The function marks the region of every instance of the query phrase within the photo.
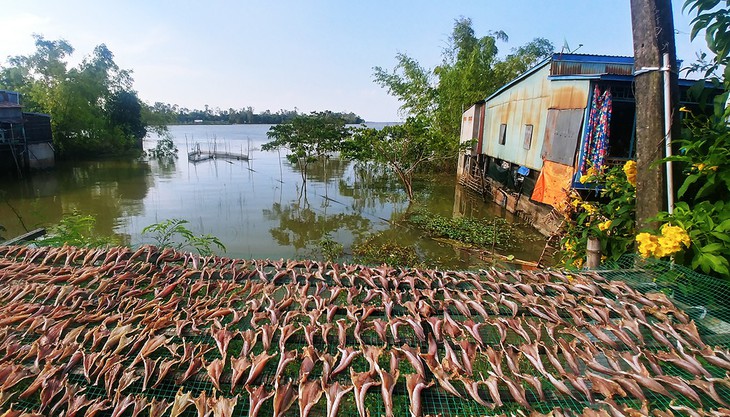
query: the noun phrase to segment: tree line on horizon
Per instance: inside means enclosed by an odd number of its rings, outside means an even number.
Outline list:
[[[297,110],[264,111],[256,114],[252,107],[223,110],[206,106],[204,110],[193,109],[157,102],[151,106],[140,100],[133,86],[132,71],[120,68],[115,62],[113,54],[105,44],[100,44],[76,66],[69,66],[68,61],[75,51],[69,42],[63,39],[49,40],[40,35],[34,35],[36,49],[32,54],[8,57],[5,64],[0,64],[0,89],[20,92],[23,111],[50,114],[53,142],[57,156],[62,159],[96,157],[103,155],[118,155],[130,152],[135,153],[142,150],[142,141],[149,130],[163,133],[169,124],[278,124],[288,122],[301,115]],[[332,112],[349,124],[359,124],[365,122],[360,116],[351,112]]]
[[[258,113],[250,106],[237,109],[231,108],[227,109],[213,108],[207,105],[202,109],[190,109],[173,104],[157,102],[147,108],[158,124],[192,124],[196,123],[209,124],[279,124],[289,122],[302,115],[297,109],[291,110],[281,110],[274,112],[267,110]],[[363,118],[352,112],[330,112],[335,116],[345,120],[346,124],[360,124],[366,122]]]

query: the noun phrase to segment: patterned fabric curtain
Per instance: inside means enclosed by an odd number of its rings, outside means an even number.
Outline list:
[[[583,157],[580,163],[579,170],[580,174],[586,174],[587,170],[592,167],[599,171],[602,169],[609,144],[610,128],[610,124],[612,109],[612,95],[609,87],[602,94],[597,84],[594,89],[592,101],[585,135],[583,141],[583,147],[582,151]]]

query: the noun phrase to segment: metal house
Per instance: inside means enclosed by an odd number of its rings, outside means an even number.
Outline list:
[[[635,103],[633,93],[634,66],[632,57],[555,53],[465,112],[462,118],[462,142],[475,141],[472,151],[460,155],[458,174],[461,183],[479,192],[489,194],[510,211],[520,214],[548,235],[558,226],[549,217],[553,208],[564,200],[569,189],[585,187],[578,180],[589,166],[609,166],[623,163],[634,157],[635,129]],[[695,81],[680,79],[680,98],[686,103],[686,90]]]

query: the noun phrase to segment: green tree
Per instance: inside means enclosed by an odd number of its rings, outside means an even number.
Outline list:
[[[146,125],[142,117],[142,106],[140,101],[134,92],[124,90],[120,90],[112,95],[108,104],[108,109],[109,119],[112,125],[118,127],[127,136],[136,140],[137,147],[141,148],[143,139],[147,133]]]
[[[307,169],[309,164],[322,157],[327,157],[337,150],[341,142],[350,135],[350,128],[346,127],[344,118],[330,112],[314,112],[309,115],[300,115],[285,123],[271,127],[267,134],[268,138],[272,140],[262,145],[262,150],[271,150],[283,148],[290,150],[287,158],[291,163],[297,165],[302,176],[303,182],[306,183],[307,177]]]
[[[25,110],[50,114],[55,146],[61,156],[96,155],[100,153],[115,153],[141,147],[141,139],[145,133],[145,125],[141,115],[141,103],[132,89],[132,79],[129,71],[119,68],[114,61],[113,53],[103,44],[99,45],[76,67],[68,68],[66,60],[75,51],[66,40],[49,41],[39,35],[35,35],[36,51],[31,55],[10,57],[7,66],[0,68],[0,88],[15,90],[21,92]]]
[[[379,67],[374,67],[374,78],[376,83],[385,88],[402,103],[400,111],[407,115],[426,119],[438,134],[448,139],[442,145],[447,146],[454,160],[459,140],[461,113],[474,103],[485,98],[502,86],[553,52],[553,45],[545,38],[538,38],[527,44],[514,50],[503,59],[499,59],[497,43],[509,39],[503,31],[490,32],[485,36],[477,37],[472,27],[471,19],[461,18],[456,20],[447,46],[443,51],[443,59],[441,64],[432,70],[422,67],[415,59],[404,54],[398,54],[396,58],[397,64],[391,72]]]
[[[356,129],[352,137],[342,143],[343,156],[363,162],[373,162],[385,165],[397,175],[410,201],[414,199],[413,184],[413,177],[419,168],[426,164],[452,156],[447,152],[446,139],[432,128],[425,117],[410,117],[401,125],[387,126],[379,130],[370,128],[364,128]]]

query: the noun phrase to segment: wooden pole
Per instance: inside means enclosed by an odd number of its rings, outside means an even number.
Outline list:
[[[665,179],[660,164],[654,163],[664,157],[665,128],[664,123],[664,97],[661,67],[663,53],[669,54],[670,68],[676,68],[676,56],[671,0],[631,0],[635,74],[634,85],[636,108],[636,147],[637,181],[636,224],[638,230],[654,227],[649,220],[665,209]],[[671,104],[673,110],[676,106],[677,74],[673,71],[671,86]],[[671,123],[673,130],[677,127],[677,123]]]
[[[591,237],[587,240],[586,254],[587,256],[585,267],[589,269],[596,269],[600,266],[601,256],[601,247],[599,239]]]

